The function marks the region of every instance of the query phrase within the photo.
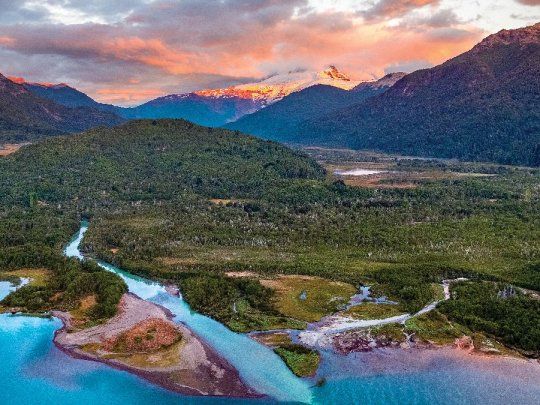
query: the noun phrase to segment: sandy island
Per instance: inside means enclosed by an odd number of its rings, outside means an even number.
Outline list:
[[[144,300],[129,292],[121,298],[118,314],[104,324],[81,330],[75,330],[71,315],[65,312],[54,311],[53,315],[63,321],[64,326],[55,333],[54,342],[57,347],[68,354],[77,358],[102,362],[115,368],[130,372],[167,389],[187,395],[195,395],[237,397],[257,397],[261,396],[243,383],[237,371],[208,345],[185,326],[171,321],[173,315],[164,308]]]

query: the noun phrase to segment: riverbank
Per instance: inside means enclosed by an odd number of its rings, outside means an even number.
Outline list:
[[[54,344],[62,351],[76,358],[101,362],[115,368],[130,372],[164,388],[186,395],[196,395],[253,398],[262,396],[244,384],[237,371],[205,342],[199,338],[184,325],[172,322],[173,315],[166,309],[128,293],[122,297],[117,315],[104,324],[81,330],[74,330],[71,316],[67,313],[56,311],[52,314],[62,320],[64,326],[55,333]],[[110,342],[115,342],[149,322],[153,321],[152,329],[155,333],[156,325],[171,328],[178,332],[179,339],[171,344],[146,352],[125,352],[112,350]],[[147,339],[148,333],[141,336],[135,336],[136,341]]]
[[[388,380],[395,381],[401,390],[408,385],[402,382],[421,377],[415,389],[422,390],[424,384],[436,384],[441,373],[456,378],[462,369],[466,375],[472,369],[478,370],[482,379],[499,378],[500,373],[495,372],[500,368],[506,370],[505,377],[510,378],[512,390],[520,388],[524,378],[529,374],[527,384],[538,380],[540,373],[540,365],[529,360],[516,360],[501,356],[470,356],[471,351],[464,346],[464,350],[457,350],[446,347],[430,350],[436,346],[424,345],[411,345],[406,351],[399,346],[378,346],[367,351],[353,350],[341,353],[331,350],[321,350],[321,367],[314,377],[308,380],[312,385],[320,381],[327,381],[321,386],[311,387],[314,399],[306,402],[321,403],[331,399],[336,404],[354,402],[363,398],[380,398],[379,388],[371,387],[371,381],[375,378],[383,388]],[[102,336],[106,340],[118,335],[136,325],[143,319],[158,319],[169,322],[173,314],[166,308],[148,301],[144,301],[132,294],[125,295],[141,303],[147,308],[143,310],[136,306],[136,311],[121,310],[118,316],[130,312],[129,316],[116,320]],[[86,351],[78,352],[58,345],[55,338],[55,345],[73,357],[96,361],[130,373],[169,390],[189,395],[205,395],[200,392],[189,391],[186,387],[171,386],[169,381],[154,368],[147,373],[141,368],[114,362],[119,359],[101,358],[91,358]],[[92,342],[96,336],[96,329],[91,328],[85,331],[75,331],[68,334],[69,320],[64,313],[54,313],[58,317],[64,317],[66,334],[75,336],[79,332],[83,332],[80,343],[84,341]],[[157,301],[163,302],[174,301],[175,306],[166,305],[172,309],[178,309],[176,290],[171,290],[170,285]],[[469,387],[463,376],[461,380],[455,381],[457,391]],[[523,399],[533,398],[532,389],[521,394]],[[359,398],[357,392],[365,388],[366,384],[372,388]],[[447,385],[440,399],[448,399],[450,394]],[[201,377],[203,381],[212,380],[208,374]],[[299,331],[287,331],[297,338]],[[150,293],[145,289],[140,289],[140,293]],[[508,392],[500,398],[510,398]],[[259,336],[259,342],[268,344]],[[355,330],[344,333],[359,333]],[[249,356],[253,367],[253,357]],[[240,351],[234,355],[241,355]],[[179,330],[183,337],[184,332]],[[468,396],[473,395],[467,391]]]

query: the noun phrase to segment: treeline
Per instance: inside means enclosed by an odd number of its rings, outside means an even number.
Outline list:
[[[451,291],[452,299],[440,304],[439,309],[451,319],[464,325],[475,331],[482,332],[501,340],[505,343],[525,351],[527,355],[540,356],[540,301],[509,288],[506,284],[483,282],[485,283],[462,282],[452,286]],[[511,292],[508,296],[503,295],[505,288]]]
[[[6,297],[0,304],[9,307],[17,307],[32,311],[45,311],[53,309],[63,309],[68,310],[77,308],[80,299],[92,295],[96,295],[96,304],[89,308],[88,315],[95,320],[112,317],[116,312],[118,303],[121,297],[127,290],[125,283],[117,276],[102,269],[92,262],[66,258],[57,250],[46,246],[29,244],[0,250],[0,268],[6,271],[15,270],[21,268],[47,268],[51,274],[46,286],[36,286],[28,285],[20,288]]]
[[[464,277],[477,280],[482,279],[493,279],[494,276],[477,273],[468,269],[435,264],[418,264],[416,265],[402,265],[394,267],[382,268],[372,272],[369,277],[377,283],[374,292],[378,293],[387,294],[393,299],[398,301],[403,310],[410,313],[414,313],[437,298],[433,284],[441,284],[444,279],[454,279]]]
[[[232,278],[216,275],[189,275],[181,278],[179,283],[183,296],[195,311],[202,312],[227,325],[237,318],[242,316],[240,305],[248,306],[251,312],[255,312],[266,315],[275,316],[279,315],[275,309],[273,303],[274,291],[261,285],[257,279]],[[247,319],[236,319],[245,323]]]

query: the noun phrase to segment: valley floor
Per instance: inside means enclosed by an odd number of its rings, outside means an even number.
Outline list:
[[[162,375],[157,383],[190,393],[250,396],[260,393],[284,400],[310,397],[309,383],[323,385],[328,360],[389,350],[413,350],[453,345],[472,352],[497,356],[538,357],[540,350],[540,272],[540,173],[539,169],[437,160],[413,159],[352,151],[312,149],[300,152],[247,137],[233,140],[219,132],[182,121],[132,122],[104,134],[98,130],[80,136],[28,146],[0,161],[1,181],[8,193],[0,197],[1,280],[23,277],[34,279],[2,300],[3,311],[41,313],[60,309],[67,328],[58,334],[57,342],[68,351],[142,374],[151,368]],[[139,318],[150,306],[131,318],[128,303],[139,302],[128,291],[152,303],[150,320]],[[60,255],[61,247],[83,220],[89,221],[71,244],[70,260]],[[193,351],[206,354],[204,364],[189,361]],[[165,285],[181,293],[181,300],[165,292]],[[159,309],[162,305],[175,314],[175,323]],[[253,356],[269,367],[253,368]]]

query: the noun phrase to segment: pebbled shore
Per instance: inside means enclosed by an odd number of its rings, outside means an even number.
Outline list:
[[[54,343],[59,349],[75,358],[101,362],[118,369],[130,372],[164,388],[186,395],[216,396],[246,398],[262,397],[242,381],[237,371],[207,344],[185,326],[171,321],[172,315],[167,309],[143,300],[131,293],[127,293],[121,298],[118,314],[104,324],[78,331],[73,330],[71,314],[58,311],[53,312],[54,316],[62,320],[64,326],[55,332]],[[169,350],[162,353],[110,353],[104,347],[105,343],[130,330],[137,325],[148,320],[162,321],[174,326],[182,336],[181,342]],[[156,360],[166,360],[165,363]]]

